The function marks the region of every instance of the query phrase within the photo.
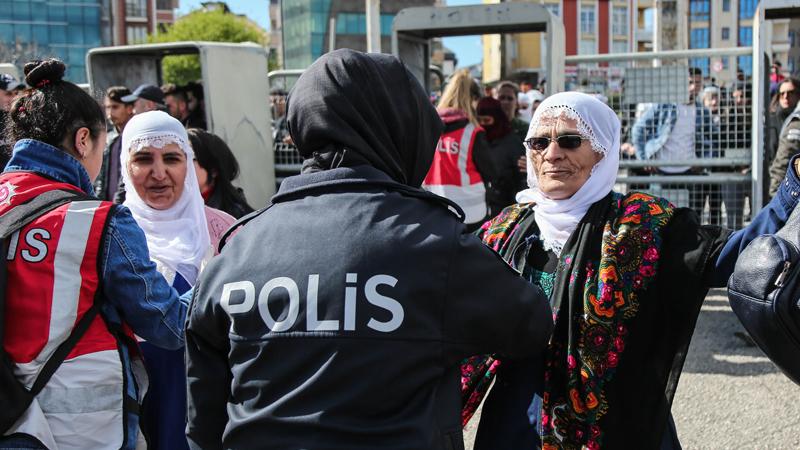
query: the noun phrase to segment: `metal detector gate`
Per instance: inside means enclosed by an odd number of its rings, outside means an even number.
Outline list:
[[[563,90],[564,83],[563,72],[565,51],[563,23],[540,4],[515,2],[508,3],[477,5],[454,7],[414,7],[401,10],[394,19],[392,34],[392,53],[400,58],[424,86],[430,91],[430,38],[440,37],[489,34],[502,34],[532,32],[545,32],[548,42],[546,59],[547,95]]]

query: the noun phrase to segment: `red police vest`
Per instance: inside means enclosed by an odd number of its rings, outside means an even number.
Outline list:
[[[8,238],[5,336],[3,347],[15,364],[14,370],[19,380],[30,387],[39,371],[52,353],[70,334],[76,324],[92,305],[100,285],[99,262],[102,240],[113,204],[97,200],[71,202],[46,213]],[[23,417],[15,431],[32,434],[41,439],[58,441],[60,428],[73,426],[77,429],[91,429],[99,435],[92,438],[108,439],[109,445],[121,446],[123,434],[123,375],[118,342],[108,329],[103,319],[98,315]],[[30,172],[11,172],[0,175],[0,215],[44,192],[59,189],[79,191],[74,185],[55,182]]]
[[[487,207],[485,197],[485,189],[482,178],[473,161],[473,151],[475,138],[480,129],[469,122],[465,127],[445,133],[440,137],[431,167],[424,181],[423,186],[426,190],[450,199],[459,205],[464,211],[466,215],[465,223],[474,223],[484,219],[487,213]]]

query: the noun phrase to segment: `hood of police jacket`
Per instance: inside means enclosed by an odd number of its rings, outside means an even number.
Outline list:
[[[420,186],[429,169],[442,128],[441,120],[421,85],[396,56],[374,53],[368,54],[348,49],[339,49],[322,56],[303,73],[288,96],[287,103],[288,128],[299,152],[304,158],[322,160],[326,168],[367,164],[387,174],[396,182],[415,187]]]

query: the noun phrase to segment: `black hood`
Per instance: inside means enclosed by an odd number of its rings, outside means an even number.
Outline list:
[[[301,76],[288,96],[287,105],[288,128],[300,154],[307,160],[306,166],[325,169],[345,165],[368,164],[384,172],[397,182],[415,187],[420,186],[429,169],[442,128],[442,123],[423,88],[398,58],[384,54],[367,54],[348,49],[338,49],[317,59]]]

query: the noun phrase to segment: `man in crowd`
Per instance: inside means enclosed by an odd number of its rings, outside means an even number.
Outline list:
[[[186,128],[195,128],[206,129],[206,121],[201,112],[197,108],[193,111],[190,107],[186,88],[180,88],[173,84],[168,84],[162,87],[162,91],[164,94],[164,100],[169,114],[180,121]]]
[[[689,102],[684,104],[654,104],[649,107],[631,128],[632,144],[624,144],[622,148],[624,152],[634,152],[638,159],[668,161],[721,156],[717,140],[719,133],[713,122],[712,113],[700,103],[699,95],[702,90],[702,72],[697,68],[691,67],[689,71]],[[713,224],[720,224],[719,192],[713,185],[689,184],[687,185],[662,185],[667,188],[684,189],[689,192],[689,205],[701,213],[704,207],[707,195],[711,198],[709,221]],[[665,166],[654,168],[653,173],[668,176],[698,174],[702,173],[699,169],[688,166]]]
[[[525,94],[528,98],[530,103],[530,107],[531,115],[533,115],[538,106],[545,98],[544,94],[540,90],[536,89],[531,89]]]
[[[771,197],[775,195],[787,169],[788,163],[792,157],[800,152],[800,103],[797,103],[794,110],[786,119],[780,133],[776,155],[769,168],[770,176],[770,183],[769,192]],[[777,174],[782,170],[784,174]]]
[[[104,101],[104,105],[107,119],[114,127],[116,134],[105,149],[100,174],[95,182],[95,192],[99,199],[121,203],[124,199],[124,191],[120,189],[121,173],[120,162],[122,133],[125,126],[134,114],[134,104],[130,102],[124,102],[123,98],[130,96],[131,92],[127,87],[121,86],[108,87]]]
[[[0,128],[5,122],[7,114],[10,109],[12,103],[21,90],[24,88],[24,84],[17,81],[12,75],[6,74],[0,74]],[[4,168],[10,157],[11,149],[13,143],[5,142],[5,138],[0,138],[0,170]]]
[[[289,133],[286,120],[286,105],[287,93],[282,87],[275,87],[270,90],[270,102],[272,117],[272,121],[273,143],[283,143],[292,144],[292,139]]]
[[[24,83],[17,81],[16,78],[8,74],[0,74],[0,108],[3,112],[7,112],[10,108],[11,104],[19,93],[24,87]]]
[[[198,81],[196,82],[189,82],[184,88],[186,95],[188,107],[191,115],[198,115],[202,120],[205,125],[205,110],[204,93],[202,81]]]
[[[527,94],[527,92],[533,89],[534,89],[534,85],[531,81],[525,80],[524,80],[520,82],[520,92]]]
[[[785,77],[782,73],[782,66],[779,61],[775,61],[771,66],[770,81],[770,95],[774,95],[778,88],[780,84],[784,81]]]
[[[766,161],[773,161],[776,157],[781,131],[786,120],[793,112],[800,99],[800,79],[792,77],[782,80],[778,85],[777,91],[771,103],[767,127],[767,145],[765,148],[765,157]]]
[[[133,103],[134,107],[134,114],[139,114],[150,111],[157,110],[166,111],[166,106],[164,100],[164,95],[161,89],[155,85],[147,84],[142,84],[131,94],[121,99],[124,103]]]

